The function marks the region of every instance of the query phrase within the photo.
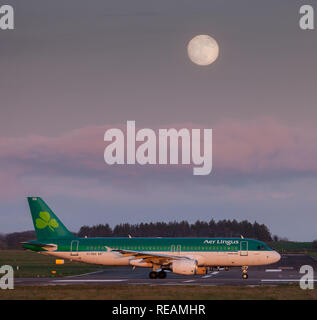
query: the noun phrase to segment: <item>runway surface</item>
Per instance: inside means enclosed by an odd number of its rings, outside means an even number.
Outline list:
[[[308,265],[312,266],[315,272],[314,282],[317,283],[317,261],[313,258],[309,256],[301,254],[288,254],[283,256],[278,263],[266,266],[256,267],[249,267],[248,272],[249,278],[245,280],[241,277],[242,273],[240,268],[233,268],[228,271],[222,270],[215,270],[206,275],[186,276],[176,275],[169,272],[166,279],[149,279],[148,274],[151,269],[145,268],[136,268],[133,272],[131,267],[107,267],[103,270],[87,274],[58,278],[21,278],[15,279],[15,285],[63,285],[86,284],[121,285],[196,285],[207,286],[230,285],[248,286],[265,285],[277,285],[289,283],[298,283],[303,274],[299,274],[299,270],[302,265]]]

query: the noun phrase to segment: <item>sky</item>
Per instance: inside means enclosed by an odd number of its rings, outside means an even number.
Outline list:
[[[317,30],[304,31],[299,28],[299,9],[303,1],[246,0],[184,1],[88,1],[76,0],[47,2],[31,0],[26,2],[7,0],[15,8],[15,29],[0,32],[0,234],[33,229],[26,196],[41,196],[72,231],[78,231],[81,225],[131,223],[155,221],[229,219],[256,221],[267,225],[273,234],[299,241],[316,240],[316,213],[317,161],[315,120],[317,116],[316,99],[316,76]],[[135,120],[137,128],[213,128],[213,169],[209,176],[192,176],[192,169],[181,166],[108,166],[103,159],[105,130],[124,126],[127,120]],[[193,64],[187,56],[186,45],[197,34],[208,34],[217,40],[220,49],[218,58],[211,66],[203,67]]]

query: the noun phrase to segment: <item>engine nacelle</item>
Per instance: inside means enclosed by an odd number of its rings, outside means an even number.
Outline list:
[[[198,269],[197,263],[195,260],[187,259],[184,259],[180,260],[175,260],[172,264],[171,269],[173,273],[184,275],[192,275],[196,274],[197,267]]]

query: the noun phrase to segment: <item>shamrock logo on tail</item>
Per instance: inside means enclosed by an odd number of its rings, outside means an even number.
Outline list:
[[[48,226],[53,232],[56,230],[53,230],[59,226],[57,221],[53,218],[52,220],[50,214],[47,212],[40,212],[39,216],[40,217],[36,219],[36,227],[39,229],[43,229]]]

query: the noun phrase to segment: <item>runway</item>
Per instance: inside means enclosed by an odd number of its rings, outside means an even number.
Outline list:
[[[228,271],[222,270],[215,270],[206,275],[187,276],[177,275],[169,272],[166,279],[149,279],[148,274],[151,269],[145,268],[136,268],[133,272],[132,267],[107,267],[100,271],[74,276],[60,278],[56,277],[52,278],[21,278],[15,279],[15,285],[63,285],[86,284],[119,285],[149,285],[153,286],[162,285],[189,285],[212,286],[228,285],[247,286],[270,285],[277,285],[291,283],[299,283],[300,279],[303,275],[298,272],[302,265],[308,265],[312,266],[315,272],[315,277],[311,281],[317,282],[317,261],[313,258],[307,255],[299,254],[284,254],[278,263],[266,266],[256,267],[249,267],[248,272],[249,278],[245,280],[241,277],[241,272],[240,268],[233,268]]]

